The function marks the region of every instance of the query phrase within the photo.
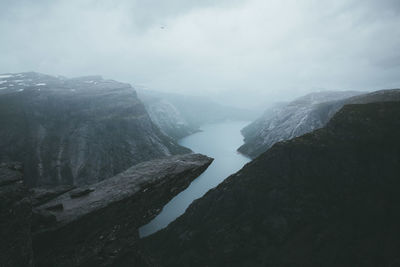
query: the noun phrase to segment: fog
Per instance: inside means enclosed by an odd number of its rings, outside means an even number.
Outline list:
[[[396,0],[377,1],[369,0],[302,1],[288,0],[210,0],[186,1],[124,0],[117,1],[95,0],[39,0],[35,1],[1,0],[0,5],[0,73],[11,72],[34,71],[70,77],[97,74],[134,85],[155,90],[195,95],[208,95],[221,102],[243,106],[255,106],[274,101],[284,101],[311,91],[322,90],[369,90],[400,87],[400,2]]]

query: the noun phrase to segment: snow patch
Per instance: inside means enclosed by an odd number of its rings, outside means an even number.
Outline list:
[[[0,75],[0,79],[3,79],[13,77],[13,75]]]
[[[0,81],[0,84],[7,83],[7,81]]]
[[[21,92],[25,90],[23,89],[20,89],[16,91]]]
[[[0,87],[0,91],[1,90],[7,89],[7,87]]]
[[[47,84],[45,83],[37,83],[36,86],[45,86]]]

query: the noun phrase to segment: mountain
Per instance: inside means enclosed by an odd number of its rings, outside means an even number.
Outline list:
[[[139,93],[139,98],[144,102],[146,109],[149,114],[151,119],[159,128],[163,133],[171,137],[176,140],[182,138],[198,131],[197,127],[191,126],[186,120],[179,110],[169,101],[167,99],[154,96],[143,93]]]
[[[399,90],[394,89],[391,94],[389,90],[383,90],[367,94],[352,91],[324,92],[312,93],[297,99],[290,103],[277,106],[266,111],[262,116],[241,130],[245,138],[243,144],[238,151],[254,158],[269,149],[274,143],[302,135],[324,126],[343,105],[353,103],[366,103],[380,101],[391,101],[394,94],[395,99],[400,99],[400,95]]]
[[[333,117],[325,127],[299,137],[276,144],[190,206],[184,214],[166,228],[144,240],[149,252],[165,266],[397,266],[400,261],[399,251],[400,245],[400,168],[400,102],[379,102],[377,103],[344,105]]]
[[[228,120],[252,120],[257,115],[252,111],[228,106],[224,106],[217,103],[206,97],[182,95],[148,90],[143,89],[139,89],[138,92],[139,97],[145,104],[152,119],[160,128],[164,132],[175,138],[181,138],[194,132],[199,130],[200,126],[210,123],[215,123]]]
[[[140,246],[138,228],[160,213],[162,207],[183,190],[211,164],[212,158],[198,154],[185,154],[148,161],[137,164],[113,177],[91,185],[78,187],[72,186],[41,187],[28,190],[23,183],[23,174],[21,164],[15,163],[1,163],[0,168],[0,266],[154,266],[158,266],[150,256]]]
[[[33,249],[36,266],[154,266],[150,257],[141,248],[139,242],[138,228],[147,223],[159,213],[162,207],[176,195],[183,190],[211,164],[211,158],[198,154],[186,154],[140,163],[113,177],[92,185],[77,188],[53,197],[35,207],[33,211],[35,219],[33,223]],[[32,198],[39,196],[34,193]]]
[[[144,106],[137,96],[135,91],[130,85],[110,80],[106,80],[99,76],[92,76],[69,79],[31,72],[29,73],[7,74],[0,75],[0,141],[0,161],[19,161],[23,163],[25,172],[25,180],[29,186],[73,184],[75,185],[90,184],[112,176],[139,162],[171,155],[190,152],[162,133],[152,122]]]
[[[312,93],[299,98],[287,104],[280,104],[266,110],[263,115],[241,130],[244,137],[244,143],[237,151],[254,158],[264,152],[275,143],[283,140],[287,140],[293,138],[322,127],[326,118],[322,118],[317,110],[320,104],[328,101],[347,98],[361,93],[359,92],[348,91],[340,92],[329,91],[323,92]]]

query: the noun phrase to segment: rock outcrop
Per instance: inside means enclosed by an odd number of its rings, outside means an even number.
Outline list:
[[[400,159],[400,102],[381,102],[377,103],[344,105],[334,116],[325,127],[294,139],[278,143],[194,203],[187,209],[186,213],[166,228],[145,239],[148,251],[167,266],[397,266],[400,262]]]
[[[31,186],[80,185],[94,183],[113,176],[137,163],[161,157],[189,152],[189,150],[180,146],[173,140],[162,133],[152,122],[142,103],[137,97],[135,90],[128,84],[103,79],[99,76],[93,76],[70,79],[35,73],[0,74],[0,161],[21,161],[24,166],[26,183]]]
[[[147,223],[159,213],[164,205],[177,194],[184,189],[210,165],[213,159],[199,154],[186,154],[140,163],[113,177],[91,185],[68,190],[44,203],[35,207],[34,212],[35,217],[33,241],[35,260],[36,266],[157,266],[152,260],[141,248],[139,243],[138,228]],[[43,190],[34,195],[43,194]],[[45,195],[55,195],[47,193]]]
[[[299,98],[287,104],[283,104],[277,105],[265,111],[263,115],[241,130],[244,137],[244,144],[237,151],[254,158],[264,152],[275,143],[281,141],[290,139],[312,131],[319,128],[323,127],[326,123],[338,109],[332,112],[327,117],[320,113],[320,108],[321,104],[326,102],[344,99],[361,93],[362,92],[346,91],[341,92],[330,91],[324,92],[312,93]]]
[[[24,185],[22,180],[21,165],[17,163],[2,163],[0,166],[0,266],[4,267],[25,266],[34,266],[33,258],[31,234],[31,220],[32,212],[28,189]]]

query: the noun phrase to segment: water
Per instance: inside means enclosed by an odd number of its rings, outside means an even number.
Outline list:
[[[177,195],[168,203],[164,207],[161,213],[150,222],[139,229],[139,235],[142,237],[149,235],[165,227],[171,222],[184,213],[187,207],[196,199],[201,197],[209,190],[215,187],[230,175],[236,172],[244,166],[250,159],[238,153],[236,149],[243,144],[243,138],[240,131],[248,122],[236,122],[227,122],[215,124],[209,124],[201,127],[202,132],[196,133],[180,140],[180,144],[193,150],[194,152],[203,154],[214,158],[213,162],[204,173],[193,181],[188,188]]]

